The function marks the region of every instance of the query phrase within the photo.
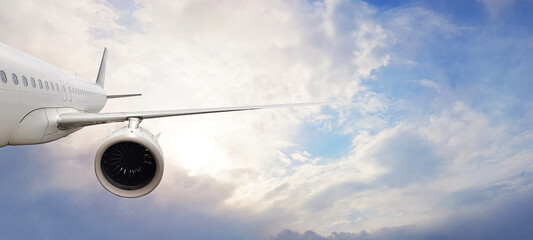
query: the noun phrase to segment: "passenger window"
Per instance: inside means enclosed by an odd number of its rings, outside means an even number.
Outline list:
[[[58,84],[56,83],[55,82],[56,90],[56,91],[60,92],[58,91],[60,90]]]
[[[71,88],[69,85],[68,88],[69,93],[72,93]]]
[[[18,83],[18,79],[15,73],[13,73],[12,76],[13,81],[15,85],[18,85],[19,81]]]
[[[49,85],[47,81],[45,81],[45,86],[46,90],[49,90]]]
[[[4,71],[0,71],[0,75],[2,82],[7,83],[7,79],[6,75]]]
[[[50,82],[50,87],[52,92],[53,91],[55,90],[54,87],[54,83],[52,82]]]
[[[31,84],[34,89],[36,86],[35,79],[33,78],[31,78]]]
[[[26,77],[23,75],[22,78],[23,84],[26,88],[28,86],[28,82]]]
[[[41,80],[40,79],[38,80],[39,86],[42,90],[43,88],[43,84]]]

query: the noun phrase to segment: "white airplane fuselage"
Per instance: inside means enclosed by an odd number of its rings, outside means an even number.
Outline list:
[[[23,145],[45,143],[64,137],[80,129],[76,128],[65,130],[58,129],[57,119],[60,114],[67,113],[98,112],[106,105],[107,97],[105,91],[99,86],[85,81],[73,75],[48,64],[36,58],[0,43],[0,124],[0,147],[8,145]]]

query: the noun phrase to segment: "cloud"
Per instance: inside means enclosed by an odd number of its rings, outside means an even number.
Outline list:
[[[404,123],[382,131],[374,135],[366,133],[359,134],[352,144],[353,149],[350,155],[336,162],[323,165],[307,165],[295,168],[286,181],[277,181],[281,190],[276,192],[275,205],[287,209],[299,209],[305,206],[295,219],[313,219],[313,222],[293,220],[286,226],[301,231],[307,229],[320,233],[328,231],[349,232],[354,230],[374,232],[386,226],[390,228],[402,228],[407,225],[415,225],[432,220],[438,222],[450,218],[458,211],[475,213],[503,199],[510,199],[515,192],[527,191],[528,175],[516,175],[524,169],[530,169],[531,150],[520,149],[523,137],[510,135],[505,126],[493,123],[485,115],[470,108],[463,103],[458,102],[450,108],[437,115],[410,124]]]
[[[485,6],[490,15],[491,19],[495,20],[496,19],[497,19],[502,12],[506,10],[510,7],[515,3],[515,0],[478,0],[478,2],[482,2]]]
[[[106,89],[110,93],[143,92],[143,98],[109,102],[104,111],[148,110],[336,100],[348,100],[359,94],[365,97],[355,99],[361,111],[376,113],[387,107],[385,100],[361,86],[361,79],[371,77],[373,71],[387,65],[386,34],[371,17],[375,13],[365,4],[345,1],[316,3],[275,1],[228,3],[222,4],[217,1],[136,1],[134,6],[126,9],[100,1],[64,4],[60,3],[6,2],[2,16],[8,23],[1,30],[12,33],[1,40],[88,79],[93,79],[103,45],[109,48]],[[320,108],[267,110],[260,112],[188,117],[144,122],[142,126],[156,133],[163,132],[160,140],[166,159],[166,172],[160,187],[145,202],[180,212],[184,204],[195,214],[205,214],[209,217],[230,216],[238,222],[264,223],[270,219],[301,217],[292,209],[283,210],[276,204],[293,195],[298,203],[306,200],[297,198],[307,177],[313,184],[334,176],[336,164],[315,168],[316,160],[296,142],[302,123],[320,112]],[[87,128],[44,148],[55,157],[49,168],[49,177],[43,187],[44,191],[56,191],[73,194],[72,198],[87,203],[105,193],[92,176],[92,157],[99,144],[105,137],[106,128],[116,129],[120,124]],[[125,15],[131,16],[135,25],[129,25],[122,21]],[[277,223],[260,230],[266,232],[277,228]],[[292,164],[288,165],[283,156],[291,156]],[[34,24],[26,22],[35,13]],[[319,175],[305,174],[305,168]],[[326,189],[328,183],[317,189]],[[75,197],[83,191],[82,197]]]
[[[465,212],[458,211],[444,221],[420,223],[416,225],[392,228],[385,228],[372,232],[362,231],[358,233],[342,232],[334,232],[327,236],[320,235],[312,231],[308,231],[303,234],[289,230],[284,230],[270,239],[275,240],[364,240],[401,239],[515,239],[529,239],[532,233],[528,225],[533,217],[533,211],[528,206],[533,197],[530,187],[527,192],[517,193],[508,196],[504,199],[489,204],[483,208],[483,211],[479,211],[473,214],[469,211]]]
[[[5,1],[0,11],[2,24],[0,31],[11,33],[2,35],[2,42],[24,51],[72,73],[78,73],[81,77],[91,80],[95,78],[98,65],[98,56],[105,45],[91,33],[95,32],[106,34],[116,31],[121,31],[121,27],[115,23],[118,15],[102,1],[93,1],[73,2],[65,3],[61,1],[51,1],[47,4],[42,4],[36,1]]]
[[[255,236],[246,223],[216,217],[207,212],[199,212],[191,203],[184,200],[190,192],[181,192],[185,195],[173,196],[178,201],[161,207],[160,200],[153,195],[138,199],[130,199],[118,198],[102,189],[93,174],[88,184],[78,185],[79,179],[93,173],[93,168],[70,168],[73,174],[56,171],[57,165],[62,165],[67,159],[59,158],[45,148],[46,144],[41,146],[7,147],[0,149],[0,162],[9,163],[9,168],[2,168],[0,172],[3,176],[0,191],[8,193],[0,198],[0,203],[3,207],[0,219],[0,229],[4,237],[21,239],[71,237],[80,239],[99,238],[131,239],[155,237],[164,238],[171,236],[185,236],[189,239],[251,239]],[[185,179],[182,184],[188,184],[189,189],[194,189],[202,181],[197,179]],[[198,199],[196,203],[208,208],[206,199]],[[54,186],[59,180],[64,181],[58,186]],[[209,192],[208,187],[200,189]],[[66,167],[70,167],[71,163],[65,163]],[[199,229],[209,229],[209,231],[199,231]],[[28,224],[34,226],[28,230]]]
[[[388,32],[394,42],[400,44],[402,48],[414,48],[419,47],[431,39],[443,39],[450,38],[459,34],[467,28],[459,26],[451,22],[449,17],[419,6],[413,6],[411,7],[403,7],[392,9],[383,13],[380,17],[380,19],[385,27],[385,32]]]
[[[435,89],[438,92],[442,91],[441,90],[441,86],[434,82],[430,80],[424,79],[422,79],[417,82],[423,86]]]
[[[166,159],[166,172],[159,188],[148,196],[130,201],[116,198],[101,188],[93,175],[92,163],[95,151],[106,135],[106,128],[118,129],[123,123],[88,128],[59,141],[29,150],[23,163],[32,167],[17,166],[17,174],[5,174],[11,184],[4,186],[5,192],[16,192],[15,183],[21,180],[26,190],[15,197],[3,199],[7,206],[21,207],[15,203],[22,198],[30,207],[20,214],[23,222],[52,221],[38,231],[51,235],[66,223],[80,230],[82,225],[95,226],[85,232],[94,237],[117,236],[113,229],[134,229],[129,236],[181,236],[200,239],[220,238],[245,239],[266,237],[288,228],[274,239],[382,239],[454,236],[446,230],[483,236],[471,232],[470,220],[490,229],[496,222],[482,221],[493,216],[509,219],[512,213],[504,213],[511,205],[514,194],[529,197],[532,152],[529,147],[533,138],[527,121],[504,116],[497,117],[470,97],[493,87],[477,82],[479,75],[471,76],[467,70],[452,68],[462,60],[453,54],[442,57],[442,52],[487,52],[484,44],[460,44],[463,38],[479,34],[470,28],[453,24],[451,17],[418,6],[379,11],[367,3],[356,1],[247,1],[224,3],[217,1],[141,1],[122,5],[117,2],[93,1],[76,3],[6,2],[0,13],[3,41],[90,80],[94,78],[102,48],[107,45],[110,50],[106,90],[111,93],[142,92],[144,98],[109,101],[104,111],[149,110],[317,101],[353,101],[354,105],[319,108],[282,109],[144,121],[141,125],[154,133],[162,132],[160,140]],[[308,144],[328,134],[340,136],[346,149],[334,157],[318,152]],[[527,76],[526,64],[519,62],[515,76]],[[514,96],[506,80],[500,96]],[[527,120],[531,103],[524,101],[520,108]],[[81,225],[56,216],[55,212],[65,212]],[[324,142],[323,149],[339,149],[336,143]],[[18,158],[19,151],[8,150],[7,158]],[[39,209],[40,202],[45,202],[53,211]],[[13,212],[2,219],[4,224],[17,215]],[[484,210],[494,208],[502,210],[483,215]],[[506,102],[501,105],[504,110],[515,104]],[[33,166],[31,158],[45,159]],[[413,80],[425,87],[413,87]],[[35,15],[30,25],[27,20],[31,14]]]

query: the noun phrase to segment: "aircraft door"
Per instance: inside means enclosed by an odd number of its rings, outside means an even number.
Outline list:
[[[72,89],[69,83],[66,83],[67,87],[67,97],[69,102],[72,102]]]
[[[67,100],[67,96],[66,89],[65,85],[63,81],[60,81],[61,87],[61,91],[60,89],[62,96],[63,103],[64,102],[68,101]]]

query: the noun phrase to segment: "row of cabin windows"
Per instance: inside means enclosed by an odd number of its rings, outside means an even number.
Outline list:
[[[38,83],[40,89],[43,89],[43,87],[47,90],[49,90],[59,92],[60,90],[59,86],[57,83],[45,81],[44,82],[40,79],[37,80],[37,84],[35,79],[34,78],[30,78],[30,82],[23,74],[22,77],[22,82],[25,87],[26,87],[31,83],[32,88],[36,88]],[[73,93],[79,95],[89,95],[89,92],[76,88],[72,88],[68,85],[68,91],[69,93]],[[7,83],[8,81],[6,73],[4,71],[0,70],[0,76],[1,80],[3,83]],[[12,72],[12,79],[14,84],[17,85],[19,84],[19,80],[16,74]],[[66,90],[64,86],[61,86],[61,91],[65,92]]]

